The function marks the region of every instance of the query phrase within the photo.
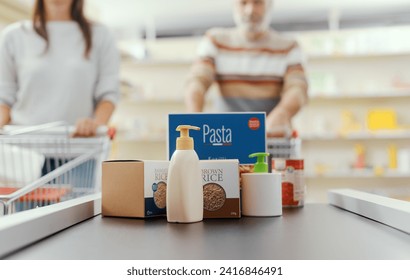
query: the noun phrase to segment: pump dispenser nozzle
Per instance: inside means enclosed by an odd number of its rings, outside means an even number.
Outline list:
[[[180,131],[180,137],[177,138],[176,143],[176,149],[179,150],[193,150],[194,146],[194,142],[192,137],[189,137],[189,130],[192,129],[196,130],[200,130],[200,128],[195,126],[187,125],[179,125],[176,129],[176,131]]]
[[[265,157],[270,155],[267,153],[260,152],[258,153],[254,153],[249,155],[249,158],[257,157],[257,161],[254,166],[254,173],[267,173],[268,171],[268,165],[265,161]]]

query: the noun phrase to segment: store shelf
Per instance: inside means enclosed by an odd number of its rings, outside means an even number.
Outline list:
[[[384,131],[382,132],[372,132],[374,133],[366,132],[353,132],[346,135],[341,135],[336,133],[318,134],[310,134],[312,135],[304,134],[306,135],[300,134],[302,141],[319,141],[342,140],[371,140],[375,139],[386,140],[391,140],[410,139],[410,131]]]
[[[383,190],[388,194],[396,192],[403,187],[410,188],[410,171],[404,172],[407,168],[407,151],[410,147],[410,119],[407,105],[410,101],[410,75],[407,69],[410,62],[410,41],[408,36],[410,28],[393,27],[384,29],[342,30],[335,32],[319,32],[301,34],[300,41],[305,52],[307,60],[306,68],[309,75],[309,104],[294,118],[294,127],[298,130],[302,143],[302,154],[305,160],[305,175],[311,199],[325,199],[324,190],[331,188],[352,187],[366,191]],[[369,113],[376,111],[380,112],[387,111],[392,112],[392,119],[386,118],[386,125],[381,127],[397,127],[393,130],[373,131],[368,130]],[[358,148],[364,148],[365,162],[369,169],[362,170],[352,169],[353,164],[358,161]],[[388,169],[394,160],[400,172]],[[408,192],[396,196],[408,197]],[[381,124],[381,119],[375,121]]]
[[[308,59],[306,60],[322,60],[327,59],[331,60],[340,59],[347,59],[368,58],[379,58],[397,56],[395,57],[404,56],[408,56],[410,55],[410,51],[406,51],[400,50],[398,51],[374,52],[354,53],[345,53],[323,54],[307,54],[306,58]]]
[[[368,179],[378,178],[393,179],[395,178],[400,179],[410,179],[410,172],[407,173],[403,172],[394,171],[388,170],[377,175],[373,170],[349,170],[351,171],[335,172],[326,172],[322,174],[311,172],[305,172],[305,178],[310,179],[323,179],[321,178],[338,179]]]
[[[342,93],[338,94],[334,93],[310,93],[309,100],[314,101],[321,101],[323,100],[334,101],[346,99],[352,99],[356,100],[361,99],[374,99],[397,98],[403,98],[410,97],[410,90],[401,91],[393,90],[392,91],[367,93]]]

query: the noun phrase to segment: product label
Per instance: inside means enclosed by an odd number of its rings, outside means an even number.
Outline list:
[[[202,177],[204,182],[222,182],[223,180],[223,169],[202,169]]]
[[[165,161],[144,161],[144,185],[145,207],[145,215],[148,216],[166,215],[166,198],[167,178],[169,162]]]
[[[294,199],[299,201],[304,200],[305,194],[305,185],[303,172],[299,170],[295,170],[295,171],[293,174],[293,182],[296,187],[294,190]]]
[[[303,160],[286,159],[276,159],[276,160],[281,161],[285,161],[285,169],[281,170],[275,169],[281,173],[282,183],[282,206],[303,206],[304,202],[305,194],[305,184],[303,168],[304,168],[304,164]],[[275,159],[272,162],[272,167],[279,166],[279,165],[275,163]]]
[[[240,202],[239,179],[239,164],[237,160],[201,160],[200,163],[202,173],[204,204],[204,218],[235,218],[240,217]]]
[[[232,145],[232,129],[228,128],[226,128],[223,126],[220,128],[211,128],[208,124],[204,124],[202,127],[203,143],[205,145],[220,146],[224,146],[222,145],[228,146]]]
[[[204,160],[213,159],[238,159],[241,164],[250,163],[254,163],[253,159],[249,158],[249,154],[266,151],[265,113],[233,113],[211,114],[197,113],[195,114],[170,114],[168,121],[168,158],[170,159],[176,148],[176,140],[180,133],[176,129],[177,125],[187,124],[200,127],[200,131],[190,130],[190,135],[194,140],[194,148],[199,158]]]

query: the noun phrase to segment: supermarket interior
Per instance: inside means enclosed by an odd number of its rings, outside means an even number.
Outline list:
[[[10,239],[0,245],[0,259],[382,259],[409,259],[410,207],[410,0],[24,0],[0,0],[0,239]],[[281,134],[273,135],[274,122],[281,112],[288,120],[280,124]],[[52,119],[67,114],[69,127]],[[224,108],[246,108],[250,105],[268,109],[220,110]],[[71,4],[71,14],[60,12]],[[159,216],[167,219],[168,223],[160,219],[145,219]],[[226,249],[214,250],[216,244]],[[274,217],[264,220],[255,217]],[[40,120],[54,120],[45,124]],[[348,211],[360,216],[349,216]],[[256,241],[248,242],[252,235]]]
[[[309,84],[309,103],[294,117],[293,126],[301,140],[301,156],[305,161],[305,175],[307,186],[307,201],[326,202],[326,192],[329,188],[350,187],[395,198],[410,200],[410,117],[408,113],[408,104],[410,97],[410,18],[410,5],[405,1],[319,1],[277,0],[274,4],[271,25],[275,30],[289,34],[297,39],[305,55],[305,66]],[[117,129],[110,158],[166,159],[166,143],[167,117],[168,113],[185,112],[183,87],[195,56],[198,43],[207,29],[215,26],[230,27],[233,23],[229,1],[168,1],[124,1],[97,1],[87,0],[86,10],[91,18],[108,26],[115,35],[121,54],[121,98],[110,124]],[[30,19],[33,1],[0,0],[0,29],[18,20]],[[218,86],[213,86],[206,99],[206,110],[211,113],[213,96],[218,94]]]

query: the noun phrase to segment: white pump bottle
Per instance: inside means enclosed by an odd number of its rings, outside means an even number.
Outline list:
[[[176,149],[171,158],[168,171],[166,204],[167,212],[167,221],[177,223],[189,223],[198,222],[203,220],[203,191],[201,170],[198,156],[194,149],[194,141],[189,135],[189,129],[199,130],[199,127],[187,125],[180,125],[175,129],[181,133],[176,142]]]

